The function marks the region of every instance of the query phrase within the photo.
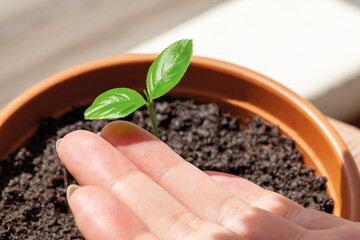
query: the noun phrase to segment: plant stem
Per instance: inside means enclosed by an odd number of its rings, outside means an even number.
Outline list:
[[[154,109],[153,108],[153,104],[151,100],[148,105],[147,104],[148,108],[148,109],[152,124],[154,135],[158,138],[160,138],[155,117]]]
[[[156,120],[154,111],[152,99],[151,101],[146,91],[145,89],[144,92],[144,93],[147,99],[147,103],[146,105],[148,109],[151,121],[152,122],[153,132],[156,137],[160,139],[158,129]]]

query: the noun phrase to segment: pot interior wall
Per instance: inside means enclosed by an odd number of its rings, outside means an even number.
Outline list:
[[[347,174],[348,170],[343,168],[343,161],[352,161],[347,150],[334,146],[338,140],[329,135],[329,131],[322,121],[326,121],[323,116],[317,116],[318,112],[308,102],[304,105],[299,97],[293,97],[291,92],[261,75],[239,67],[212,60],[208,62],[201,58],[195,58],[181,82],[170,94],[182,98],[192,98],[201,102],[214,102],[218,104],[225,110],[240,118],[253,114],[258,115],[278,126],[284,134],[294,139],[299,150],[303,153],[306,166],[316,169],[316,174],[326,176],[328,180],[328,194],[335,199],[335,207],[334,214],[340,216],[354,220],[359,220],[360,213],[351,210],[356,209],[350,193],[353,188],[358,186],[351,186]],[[97,62],[91,65],[82,65],[52,76],[23,94],[0,113],[9,115],[10,117],[0,119],[0,156],[5,156],[20,146],[24,145],[35,131],[40,121],[46,116],[58,117],[72,108],[90,103],[99,94],[109,89],[117,87],[127,87],[142,91],[145,87],[145,81],[148,68],[155,56],[147,56],[140,61],[135,57],[128,56],[128,58],[120,57],[110,59],[113,61]]]

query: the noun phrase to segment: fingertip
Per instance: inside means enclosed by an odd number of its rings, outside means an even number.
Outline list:
[[[108,124],[102,129],[101,133],[101,137],[102,137],[114,145],[128,145],[140,142],[146,141],[157,140],[155,136],[144,129],[130,122],[124,121],[118,120],[120,121],[114,121]]]
[[[90,149],[92,145],[97,145],[94,141],[98,136],[92,132],[85,130],[76,130],[74,131],[69,133],[62,138],[57,141],[56,146],[56,150],[58,155],[63,162],[65,160],[64,156],[66,156],[72,152],[76,151],[82,147]]]
[[[109,192],[102,188],[94,186],[85,186],[76,189],[69,199],[69,204],[74,216],[77,225],[83,236],[87,239],[134,239],[135,236],[147,234],[148,230],[146,227],[122,202]]]
[[[70,185],[67,190],[67,200],[70,208],[74,214],[82,206],[80,205],[79,204],[85,201],[86,202],[87,195],[85,195],[89,192],[89,188],[88,186],[84,187],[81,187],[77,185]],[[74,186],[76,187],[71,187]]]
[[[83,130],[77,130],[68,134],[62,139],[58,145],[58,156],[72,176],[76,179],[79,184],[85,184],[99,185],[106,181],[107,181],[109,170],[114,169],[115,162],[113,159],[115,155],[119,155],[118,151],[111,146],[108,142],[94,133]]]
[[[78,138],[86,138],[90,136],[96,136],[96,134],[92,132],[85,130],[75,130],[65,135],[61,140],[61,142],[68,141],[72,141],[76,140],[76,141],[80,139]]]
[[[58,139],[56,143],[56,150],[59,156],[61,153],[75,142],[83,142],[84,139],[88,139],[90,137],[88,136],[94,135],[92,132],[84,130],[76,130],[67,134],[62,138]]]

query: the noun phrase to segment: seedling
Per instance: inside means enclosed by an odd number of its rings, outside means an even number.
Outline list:
[[[159,135],[153,105],[153,100],[162,96],[168,92],[177,85],[185,73],[189,65],[192,54],[192,40],[184,39],[172,44],[164,50],[161,53],[155,60],[149,68],[146,79],[146,86],[147,90],[144,90],[146,100],[137,92],[128,88],[117,88],[109,90],[101,94],[97,97],[89,108],[85,110],[84,117],[88,120],[94,120],[107,119],[111,120],[125,117],[144,105],[148,108],[149,114],[151,119],[154,135],[159,138]]]

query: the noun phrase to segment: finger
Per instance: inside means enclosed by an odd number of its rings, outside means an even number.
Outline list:
[[[69,205],[74,215],[77,226],[85,238],[91,240],[114,239],[135,240],[153,240],[157,239],[155,235],[149,232],[146,226],[118,199],[113,195],[101,188],[93,186],[86,186],[78,189],[69,197]]]
[[[309,239],[316,239],[337,240],[344,240],[355,239],[359,239],[360,233],[360,224],[355,222],[347,221],[347,222],[337,227],[331,228],[332,229],[320,230],[315,230],[311,232],[311,238]]]
[[[218,172],[208,171],[206,173],[233,193],[251,205],[268,211],[285,218],[309,230],[326,229],[335,227],[344,224],[347,220],[319,211],[307,209],[285,197],[277,193],[271,191],[265,190],[259,186],[247,180],[237,176]]]
[[[160,239],[184,239],[188,237],[195,239],[213,239],[217,236],[226,236],[229,240],[233,237],[240,238],[220,225],[204,221],[199,218],[178,202],[167,192],[134,166],[126,157],[106,141],[95,134],[85,131],[76,131],[67,135],[63,138],[58,146],[58,153],[60,158],[70,172],[77,180],[82,185],[95,185],[107,189],[125,204],[148,228],[152,232]]]
[[[200,170],[184,160],[174,152],[165,144],[146,131],[129,122],[117,121],[109,124],[102,129],[101,136],[112,144],[139,168],[165,189],[181,203],[199,216],[210,221],[219,223],[231,230],[249,239],[290,239],[295,236],[306,234],[306,230],[285,219],[258,208],[252,207],[234,195]],[[282,231],[278,231],[280,226]]]

